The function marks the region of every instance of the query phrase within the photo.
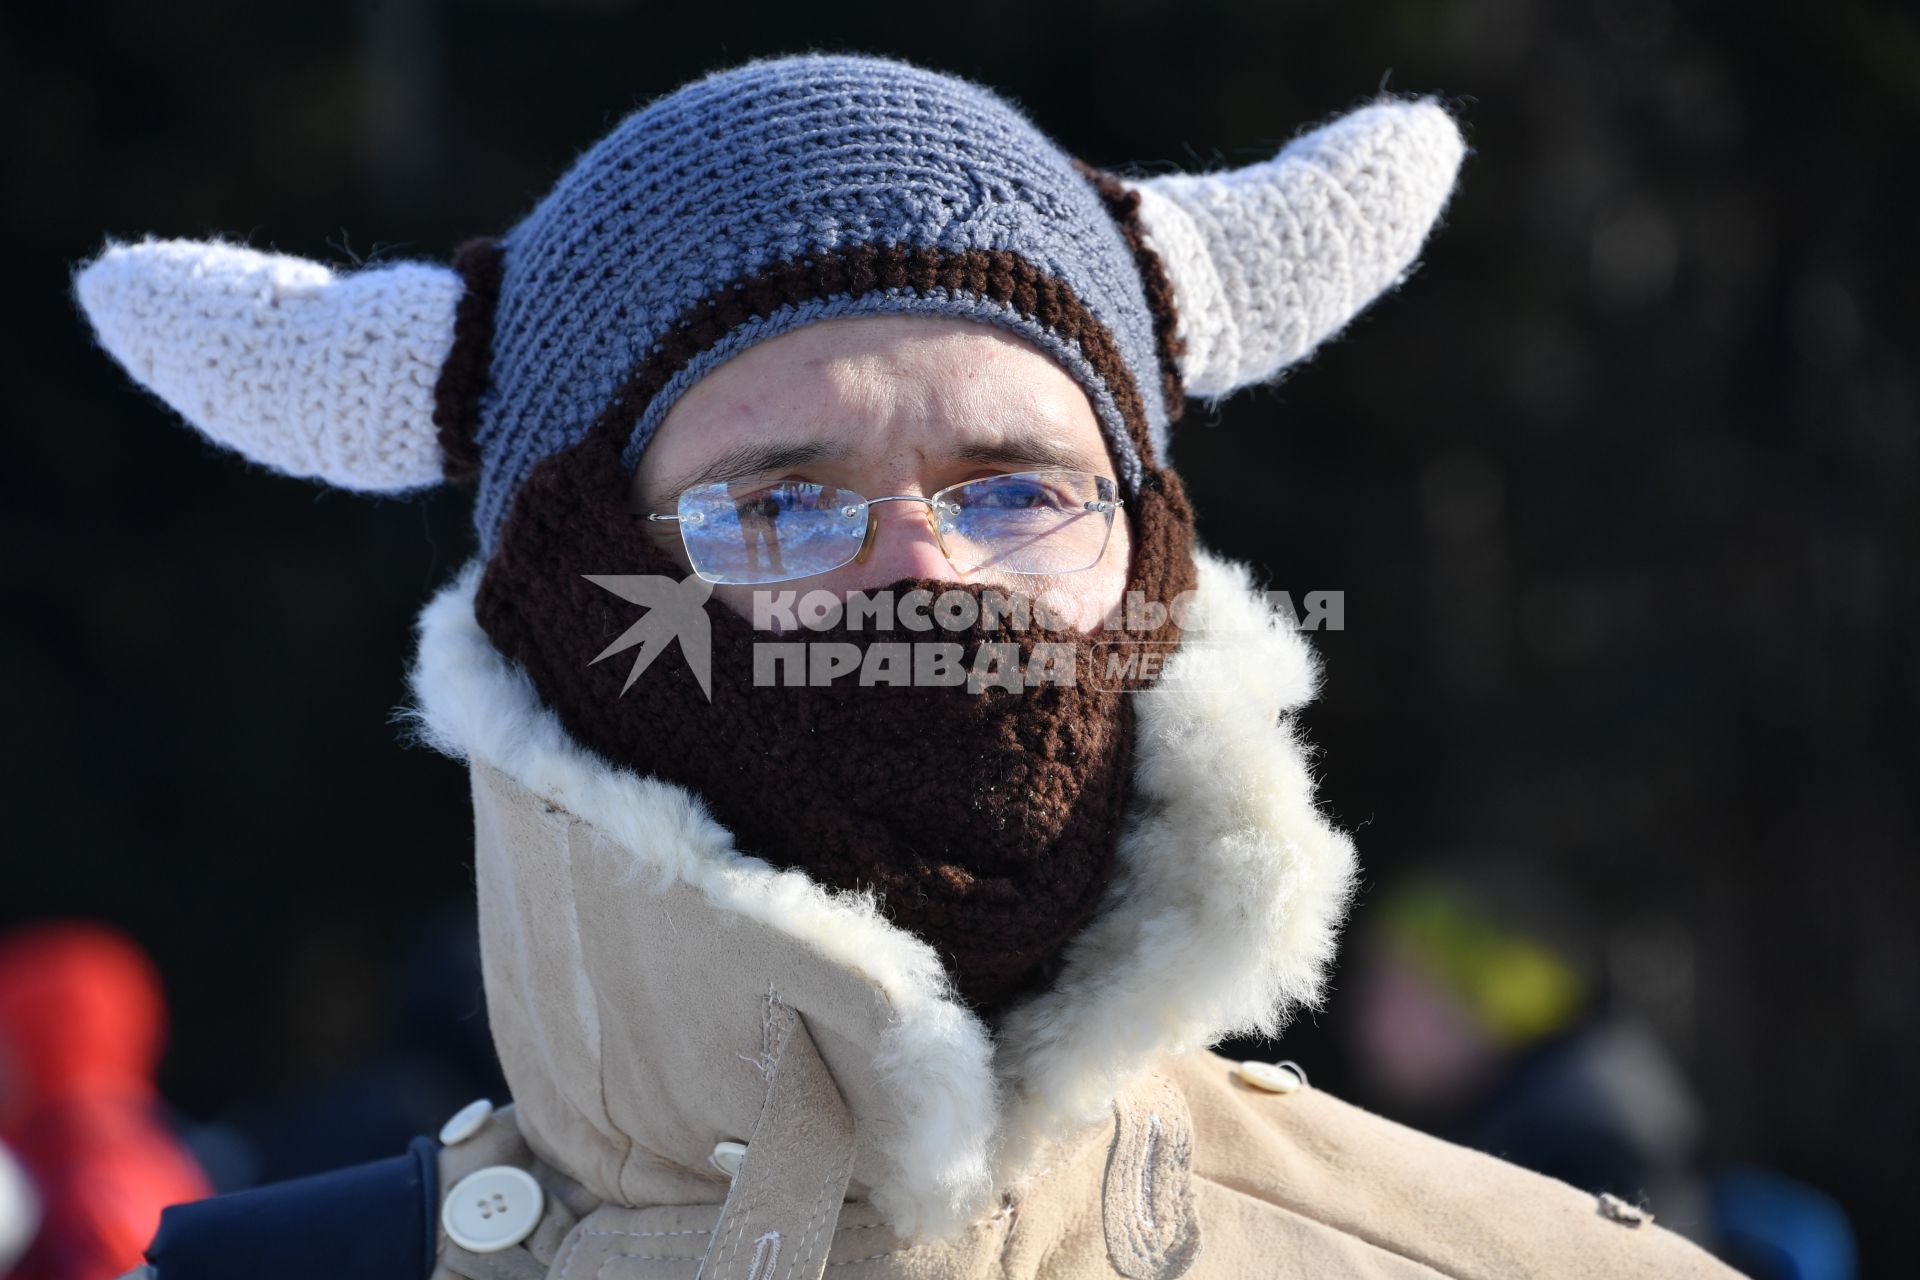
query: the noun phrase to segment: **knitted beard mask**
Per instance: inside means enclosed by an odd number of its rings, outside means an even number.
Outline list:
[[[971,627],[887,630],[846,624],[775,635],[709,597],[711,701],[673,648],[659,655],[622,694],[632,663],[623,656],[592,661],[639,616],[635,606],[580,576],[586,573],[658,574],[679,581],[687,573],[614,497],[625,476],[611,457],[587,449],[566,466],[541,469],[509,520],[479,589],[475,613],[497,647],[521,664],[574,737],[610,760],[693,790],[735,838],[736,848],[840,889],[872,889],[891,918],[937,948],[964,999],[986,1012],[1044,981],[1061,946],[1096,910],[1111,877],[1129,784],[1134,732],[1131,696],[1140,678],[1106,679],[1106,655],[1139,642],[1163,652],[1179,638],[1171,616],[1155,629],[1082,633],[991,619],[980,608]],[[1070,667],[1073,681],[1021,687],[860,683],[858,667],[829,685],[754,684],[756,644],[850,643],[864,656],[873,644],[958,644],[961,670],[971,670],[981,643],[1018,643],[1024,673],[1039,644],[1053,645],[1051,669]],[[1170,606],[1195,584],[1192,514],[1176,476],[1154,467],[1137,498],[1128,500],[1132,542],[1126,592]],[[909,590],[965,591],[980,602],[990,587],[932,579],[906,579],[886,585],[897,608]]]

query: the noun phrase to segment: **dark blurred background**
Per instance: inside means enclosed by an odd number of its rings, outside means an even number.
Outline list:
[[[622,113],[700,73],[759,54],[816,49],[891,53],[980,80],[1015,98],[1064,148],[1133,173],[1246,164],[1385,87],[1446,96],[1472,145],[1457,197],[1412,280],[1281,385],[1189,411],[1174,448],[1213,548],[1257,563],[1279,589],[1344,591],[1346,629],[1316,634],[1328,681],[1307,722],[1330,811],[1355,834],[1368,875],[1353,942],[1325,1012],[1293,1029],[1278,1049],[1357,1102],[1447,1130],[1433,1104],[1396,1093],[1351,1002],[1367,954],[1393,954],[1382,904],[1425,875],[1564,959],[1587,1013],[1651,1038],[1686,1083],[1693,1166],[1767,1168],[1830,1194],[1852,1221],[1866,1273],[1893,1273],[1911,1208],[1920,1032],[1915,801],[1920,749],[1915,215],[1920,215],[1920,15],[1905,3],[1432,0],[1043,4],[655,6],[618,0],[397,0],[341,6],[184,0],[172,4],[8,5],[0,25],[9,443],[0,524],[6,794],[0,924],[75,915],[120,925],[156,958],[173,1011],[161,1088],[219,1183],[389,1154],[382,1127],[330,1119],[384,1095],[401,1125],[486,1082],[484,1011],[469,955],[470,821],[462,769],[396,739],[413,612],[471,551],[465,494],[370,502],[263,472],[204,444],[97,352],[67,294],[67,271],[111,236],[222,236],[331,261],[447,256],[464,237],[504,230]],[[1451,956],[1461,932],[1414,913],[1400,933]]]

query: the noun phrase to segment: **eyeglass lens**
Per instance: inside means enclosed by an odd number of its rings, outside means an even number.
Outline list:
[[[693,569],[708,581],[736,584],[777,582],[832,571],[858,556],[870,516],[867,498],[852,491],[805,481],[748,486],[720,483],[687,490],[678,501],[679,528]],[[1045,471],[991,476],[948,488],[932,496],[946,554],[962,573],[1064,574],[1089,568],[1100,559],[1110,534],[1116,502],[1113,480],[1085,472]]]

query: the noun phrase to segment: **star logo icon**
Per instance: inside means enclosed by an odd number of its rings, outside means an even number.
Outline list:
[[[703,605],[712,593],[712,584],[694,573],[679,581],[661,575],[582,575],[590,582],[648,611],[588,663],[592,664],[636,646],[640,647],[621,692],[622,696],[672,640],[678,639],[688,664],[707,699],[711,701],[710,672],[711,624]]]

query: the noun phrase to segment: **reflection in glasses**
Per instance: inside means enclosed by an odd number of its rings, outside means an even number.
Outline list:
[[[771,583],[819,574],[868,557],[876,535],[875,509],[884,502],[922,503],[940,550],[961,573],[990,572],[1030,575],[1066,574],[1089,568],[1102,558],[1120,502],[1112,478],[1082,471],[1048,470],[995,475],[947,487],[930,496],[888,495],[869,499],[848,489],[806,482],[725,482],[695,487],[680,495],[677,515],[650,514],[649,521],[677,521],[690,564],[699,576],[711,582],[742,584]]]

